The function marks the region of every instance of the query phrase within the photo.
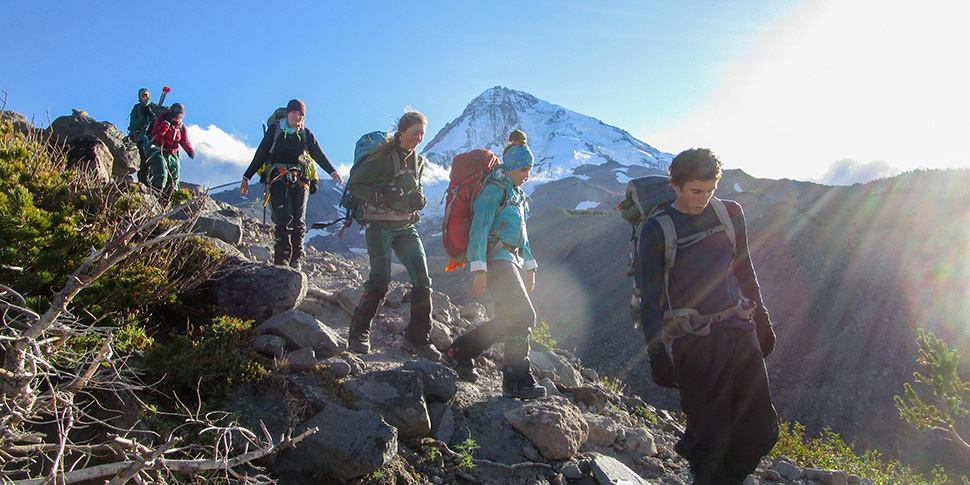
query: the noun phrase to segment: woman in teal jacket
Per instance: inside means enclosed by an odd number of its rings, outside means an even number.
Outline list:
[[[472,290],[476,297],[482,297],[487,289],[493,295],[495,302],[495,318],[458,337],[447,351],[447,356],[463,379],[474,382],[479,378],[473,359],[495,343],[505,340],[505,352],[503,368],[503,394],[507,397],[530,399],[545,396],[545,389],[537,385],[532,373],[529,357],[531,331],[536,322],[536,313],[528,295],[534,288],[537,265],[531,251],[526,226],[527,202],[521,185],[528,180],[534,160],[524,132],[516,130],[509,135],[509,142],[503,153],[503,163],[493,170],[490,178],[473,204],[474,214],[469,234],[468,258],[474,277]]]

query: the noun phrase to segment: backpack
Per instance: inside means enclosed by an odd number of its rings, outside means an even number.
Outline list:
[[[486,183],[499,183],[490,177],[491,170],[500,163],[495,154],[488,150],[477,149],[456,156],[453,161],[450,174],[450,182],[447,190],[444,216],[442,226],[442,239],[443,245],[451,259],[445,271],[450,271],[464,266],[467,261],[467,252],[469,241],[469,232],[473,216],[473,203]],[[499,210],[505,205],[507,194],[505,194],[503,184],[503,195]]]
[[[735,228],[723,202],[715,197],[711,198],[710,203],[720,222],[719,226],[700,233],[677,238],[676,230],[670,217],[663,210],[676,200],[676,193],[671,186],[668,176],[644,176],[628,182],[625,199],[617,206],[621,216],[632,225],[630,268],[627,276],[634,276],[634,287],[631,303],[631,317],[635,326],[639,325],[640,316],[639,311],[641,282],[636,279],[636,267],[639,262],[637,251],[640,231],[643,224],[655,218],[663,230],[665,243],[664,279],[661,294],[662,301],[668,298],[667,290],[670,271],[675,264],[677,249],[688,247],[717,232],[724,231],[730,241],[734,258],[737,254]]]
[[[344,230],[355,220],[363,226],[366,222],[362,220],[361,200],[351,194],[348,189],[349,183],[353,176],[357,167],[361,165],[379,146],[387,140],[388,133],[382,131],[375,131],[362,135],[356,142],[354,153],[354,161],[352,166],[339,203],[339,206],[347,210],[344,219],[344,225],[338,234],[338,238],[342,236]]]

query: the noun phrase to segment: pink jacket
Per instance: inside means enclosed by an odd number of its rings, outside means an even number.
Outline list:
[[[161,146],[165,153],[172,153],[178,150],[180,145],[186,152],[190,158],[194,158],[194,151],[188,139],[184,124],[180,124],[177,128],[166,120],[159,118],[152,124],[151,138],[153,144]]]

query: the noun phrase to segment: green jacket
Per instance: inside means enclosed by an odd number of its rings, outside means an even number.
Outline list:
[[[128,132],[133,138],[142,137],[146,135],[149,120],[159,113],[159,106],[155,103],[151,102],[146,105],[139,102],[134,105],[129,116],[130,120],[128,128]]]
[[[401,213],[413,212],[417,209],[410,207],[415,193],[423,193],[421,178],[426,161],[424,157],[414,151],[398,148],[397,152],[402,162],[402,173],[396,177],[393,157],[379,150],[365,160],[355,170],[347,185],[347,190],[355,197],[365,202],[365,213],[369,210],[384,210],[388,209]],[[379,192],[385,192],[393,185],[401,189],[403,196],[398,200],[378,206]],[[413,226],[412,221],[389,221],[371,221],[393,231]]]

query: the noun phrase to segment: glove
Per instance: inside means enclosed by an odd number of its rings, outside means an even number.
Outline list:
[[[187,155],[188,155],[190,159],[194,159],[195,157],[195,153],[194,149],[190,151],[187,151]]]
[[[409,195],[409,206],[414,210],[422,210],[426,205],[426,198],[421,190],[416,190]]]
[[[318,188],[318,181],[316,180],[311,180],[309,184],[309,192],[311,195],[317,192]]]
[[[657,385],[667,388],[678,388],[675,378],[674,370],[674,366],[666,349],[661,343],[648,348],[648,354],[650,362],[652,379]]]
[[[753,317],[756,327],[756,332],[763,357],[768,357],[774,350],[776,339],[768,313],[764,308],[759,306]]]

